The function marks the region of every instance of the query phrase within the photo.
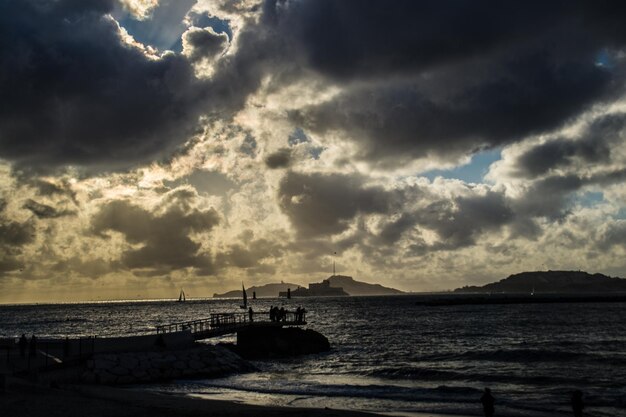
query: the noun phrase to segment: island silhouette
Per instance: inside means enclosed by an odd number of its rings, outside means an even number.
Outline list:
[[[626,279],[608,276],[598,273],[592,274],[582,271],[549,271],[542,271],[524,272],[511,275],[499,281],[480,286],[466,286],[454,290],[455,293],[502,293],[535,294],[547,293],[558,294],[597,294],[621,292],[626,293]]]
[[[395,295],[404,294],[401,290],[383,286],[379,284],[372,284],[356,280],[350,276],[340,275],[333,275],[319,283],[310,283],[313,284],[321,284],[327,281],[330,288],[336,288],[341,289],[349,296]],[[305,288],[301,285],[292,283],[287,283],[282,281],[279,283],[272,283],[246,288],[247,293],[255,292],[257,297],[278,297],[280,293],[286,293],[289,289],[292,293],[299,288]],[[242,290],[233,290],[221,294],[215,293],[213,298],[238,298],[243,296]]]

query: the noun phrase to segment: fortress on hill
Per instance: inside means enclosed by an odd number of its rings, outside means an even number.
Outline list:
[[[324,280],[320,283],[309,283],[308,289],[303,287],[299,287],[293,291],[283,291],[279,292],[279,297],[297,297],[320,296],[349,296],[349,294],[344,291],[342,287],[331,287],[330,279],[337,275],[334,275]]]

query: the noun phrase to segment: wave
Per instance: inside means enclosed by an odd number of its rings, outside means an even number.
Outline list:
[[[579,376],[570,378],[559,376],[550,376],[542,375],[526,376],[516,375],[513,370],[511,373],[491,374],[447,370],[443,370],[415,367],[395,367],[378,369],[368,372],[366,376],[395,380],[439,381],[477,381],[487,383],[511,383],[523,385],[541,385],[564,384],[569,384],[573,385],[585,381]]]
[[[300,396],[344,397],[383,400],[453,403],[474,403],[482,391],[476,388],[461,386],[450,386],[442,385],[435,388],[421,388],[374,384],[368,385],[356,385],[344,384],[340,385],[328,384],[309,384],[305,383],[281,385],[267,385],[259,381],[248,384],[233,384],[210,381],[204,381],[199,384],[205,387],[224,389],[266,394],[272,394]]]
[[[621,355],[602,354],[591,352],[576,352],[545,349],[496,349],[498,350],[476,351],[469,351],[461,353],[454,353],[427,355],[415,359],[420,362],[453,361],[478,361],[501,362],[531,363],[536,362],[566,362],[581,361],[604,362],[614,364],[617,362],[621,364],[626,363],[626,358]]]
[[[91,320],[84,318],[59,318],[57,319],[51,319],[33,320],[29,320],[28,323],[29,326],[47,325],[51,324],[68,323],[85,323]]]

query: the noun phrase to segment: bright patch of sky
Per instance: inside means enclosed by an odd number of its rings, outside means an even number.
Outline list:
[[[448,179],[459,179],[469,183],[480,183],[484,181],[484,176],[487,174],[489,167],[492,163],[501,159],[501,149],[496,149],[478,153],[472,156],[470,163],[449,169],[437,169],[428,171],[419,175],[427,178],[432,181],[437,177],[442,177]]]
[[[228,21],[204,14],[189,13],[197,0],[164,0],[151,12],[150,16],[142,20],[138,19],[126,12],[114,16],[133,38],[142,44],[151,46],[161,51],[170,50],[176,52],[182,52],[182,34],[188,29],[189,23],[194,26],[203,28],[212,27],[216,33],[226,33],[230,40],[233,35]]]
[[[598,192],[592,191],[594,192],[586,192],[579,196],[578,201],[577,201],[581,206],[586,207],[591,207],[595,205],[604,201],[604,196],[603,192]]]
[[[606,48],[600,50],[596,56],[595,61],[595,65],[600,67],[611,68],[612,68],[613,64],[613,62],[611,56]]]

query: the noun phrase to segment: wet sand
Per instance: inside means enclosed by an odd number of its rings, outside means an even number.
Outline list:
[[[2,416],[15,417],[168,417],[176,416],[203,417],[219,416],[232,417],[371,417],[377,414],[345,410],[259,406],[225,401],[201,399],[191,397],[99,386],[70,386],[59,388],[49,388],[31,384],[16,380],[9,380],[6,389],[0,396],[0,408]],[[411,415],[425,417],[444,417],[427,413]]]

